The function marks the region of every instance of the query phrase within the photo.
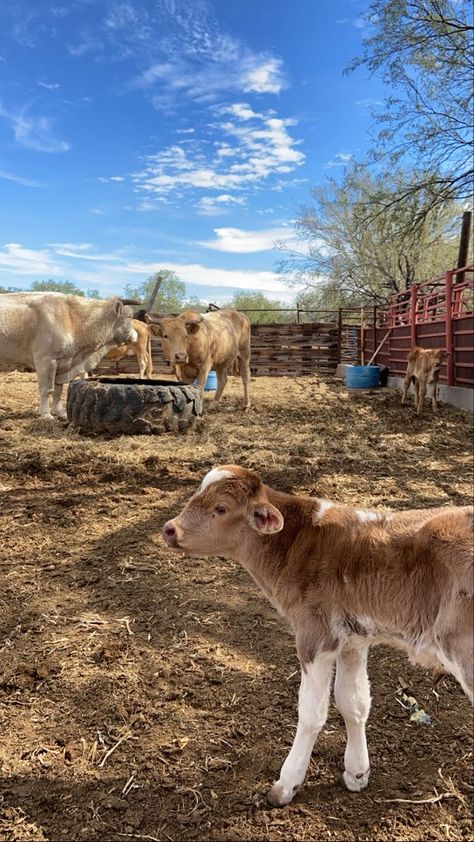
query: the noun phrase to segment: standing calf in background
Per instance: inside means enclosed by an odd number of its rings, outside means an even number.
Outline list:
[[[123,344],[113,348],[105,355],[105,359],[118,361],[127,356],[136,356],[138,364],[140,378],[151,378],[153,369],[151,350],[151,339],[152,331],[150,326],[136,319],[132,319],[132,323],[137,335],[136,341]]]
[[[299,695],[299,722],[293,745],[267,798],[278,807],[289,803],[305,778],[314,744],[326,721],[334,666],[336,670],[334,690],[336,706],[344,718],[347,732],[343,781],[349,790],[359,791],[369,783],[369,764],[365,728],[370,706],[370,693],[366,665],[369,645],[382,643],[405,649],[421,665],[452,673],[472,700],[473,687],[473,507],[459,507],[399,512],[382,512],[354,509],[317,498],[298,497],[279,492],[263,484],[257,474],[235,465],[224,465],[210,471],[178,517],[165,524],[162,537],[170,548],[195,556],[220,556],[241,562],[273,605],[293,626],[302,671]]]
[[[428,384],[432,386],[432,403],[433,411],[438,411],[437,394],[437,386],[441,367],[448,354],[445,350],[439,349],[424,349],[416,347],[408,354],[408,364],[403,389],[402,404],[406,404],[409,386],[413,382],[415,394],[415,402],[417,413],[421,412]]]

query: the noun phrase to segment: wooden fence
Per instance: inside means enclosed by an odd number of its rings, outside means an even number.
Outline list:
[[[338,336],[338,324],[334,322],[252,324],[251,329],[251,372],[253,376],[295,376],[307,374],[334,374],[338,363],[340,343]],[[100,362],[95,374],[123,374],[135,375],[139,372],[135,355],[124,358],[117,362],[105,359]],[[160,341],[152,341],[153,376],[172,375],[172,370],[164,360]]]

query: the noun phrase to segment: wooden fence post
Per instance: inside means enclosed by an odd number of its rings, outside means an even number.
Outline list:
[[[448,353],[447,362],[447,386],[455,386],[455,364],[454,353],[453,330],[452,303],[452,289],[453,285],[452,270],[445,273],[445,288],[446,310],[446,352]]]
[[[417,344],[417,325],[416,321],[417,317],[417,295],[418,291],[416,285],[412,285],[411,288],[410,304],[410,308],[411,346],[412,350]]]

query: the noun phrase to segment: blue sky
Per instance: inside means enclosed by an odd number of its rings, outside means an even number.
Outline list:
[[[174,269],[191,294],[219,303],[238,289],[260,290],[271,297],[289,300],[295,296],[278,275],[275,241],[294,241],[293,221],[301,205],[310,201],[310,187],[341,171],[345,161],[365,154],[371,121],[368,107],[383,98],[382,84],[362,71],[343,76],[343,68],[361,49],[367,0],[93,0],[18,0],[0,5],[0,286],[24,287],[47,278],[73,281],[83,289],[98,288],[103,295],[121,293],[126,283],[136,285],[161,268]]]

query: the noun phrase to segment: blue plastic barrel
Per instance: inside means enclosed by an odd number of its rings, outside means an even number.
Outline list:
[[[359,366],[351,365],[346,367],[346,384],[348,388],[357,389],[364,389],[375,388],[379,386],[380,372],[379,366]]]
[[[215,371],[210,371],[209,373],[204,387],[204,391],[213,391],[217,389],[217,376]],[[198,381],[195,379],[192,385],[197,386]]]

